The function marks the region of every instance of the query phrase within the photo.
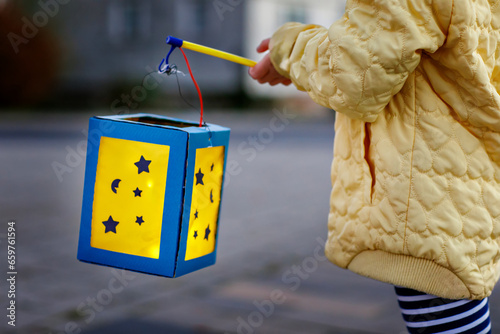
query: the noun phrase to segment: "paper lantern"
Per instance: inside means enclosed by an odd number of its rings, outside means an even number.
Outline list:
[[[230,129],[211,124],[200,127],[192,122],[149,114],[128,115],[96,117],[90,119],[82,213],[78,253],[78,259],[82,261],[170,277],[175,277],[215,264],[217,246],[218,224]]]

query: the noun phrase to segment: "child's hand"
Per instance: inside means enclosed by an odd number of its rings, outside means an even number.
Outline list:
[[[282,84],[287,86],[291,84],[291,80],[286,78],[277,72],[271,62],[269,54],[266,54],[262,60],[257,64],[253,67],[249,69],[249,75],[260,83],[263,84],[268,83],[272,86],[279,84]],[[258,53],[262,53],[269,50],[269,46],[270,38],[263,40],[257,48]]]

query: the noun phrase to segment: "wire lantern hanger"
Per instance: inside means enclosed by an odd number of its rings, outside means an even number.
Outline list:
[[[172,45],[166,57],[162,59],[162,60],[158,67],[158,72],[162,74],[172,75],[178,72],[176,65],[169,63],[169,58],[173,51],[177,48],[182,52],[184,58],[191,78],[196,88],[199,97],[200,105],[200,119],[199,126],[202,127],[204,122],[203,119],[203,101],[201,91],[198,84],[195,79],[193,74],[187,57],[183,49],[184,48],[193,51],[205,54],[247,66],[252,67],[258,63],[255,61],[223,51],[186,41],[168,35],[166,42],[167,44]]]

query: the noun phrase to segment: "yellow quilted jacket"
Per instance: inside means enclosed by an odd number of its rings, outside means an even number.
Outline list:
[[[480,299],[490,295],[500,272],[500,1],[474,0],[347,0],[345,15],[328,29],[319,26],[289,23],[280,28],[271,39],[271,61],[281,74],[291,79],[298,89],[305,90],[316,102],[337,111],[336,117],[329,234],[326,250],[327,257],[337,265],[372,278],[451,299]]]

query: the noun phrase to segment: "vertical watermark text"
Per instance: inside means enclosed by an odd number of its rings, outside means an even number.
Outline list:
[[[7,268],[6,279],[8,283],[7,290],[7,298],[8,302],[7,313],[8,325],[15,327],[16,325],[16,283],[17,279],[16,258],[16,221],[8,221],[7,226]]]

